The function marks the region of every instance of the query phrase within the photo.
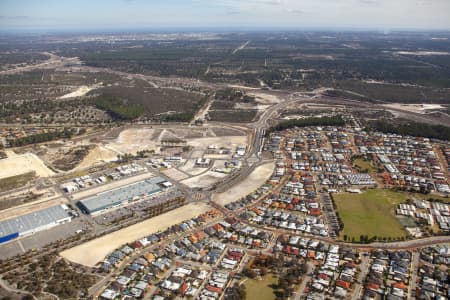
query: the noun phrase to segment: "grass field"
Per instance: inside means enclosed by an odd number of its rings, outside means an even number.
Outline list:
[[[360,241],[360,235],[367,235],[369,239],[374,236],[381,237],[387,237],[396,238],[405,236],[406,234],[395,214],[395,208],[397,204],[402,203],[408,199],[407,193],[399,193],[389,190],[376,189],[372,190],[368,190],[363,193],[359,194],[341,193],[332,195],[337,206],[337,210],[344,224],[344,228],[339,235],[342,239],[346,234],[350,241],[353,237],[355,241]]]
[[[5,191],[25,186],[29,181],[34,179],[35,177],[36,179],[36,172],[32,171],[23,174],[10,177],[8,177],[0,179],[0,191]]]
[[[278,282],[278,277],[272,274],[268,274],[261,279],[263,280],[253,279],[248,279],[243,283],[246,288],[246,299],[251,300],[255,299],[262,300],[272,300],[276,299],[275,291],[274,286],[275,288]]]
[[[358,158],[353,161],[353,165],[357,167],[362,171],[360,172],[365,172],[366,169],[368,173],[374,173],[378,172],[378,169],[373,166],[372,165],[370,160],[362,159],[363,158]]]

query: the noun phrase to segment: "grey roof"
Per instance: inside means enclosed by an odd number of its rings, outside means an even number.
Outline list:
[[[43,226],[51,224],[69,217],[68,212],[60,205],[51,207],[37,211],[14,218],[5,220],[0,222],[0,237],[1,237],[16,233],[21,233]]]
[[[136,197],[139,197],[143,195],[150,195],[160,191],[161,187],[157,185],[167,180],[160,177],[154,177],[149,179],[141,181],[125,186],[97,194],[94,196],[80,200],[80,202],[90,213],[98,211],[104,209],[119,205],[123,202],[131,200]]]

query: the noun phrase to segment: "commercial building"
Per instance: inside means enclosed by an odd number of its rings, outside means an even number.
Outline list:
[[[161,191],[163,187],[167,186],[166,180],[160,177],[153,177],[145,180],[111,190],[96,194],[96,195],[79,201],[78,206],[85,212],[91,214],[99,214],[109,209],[123,205],[155,194]]]
[[[63,223],[70,222],[72,218],[69,214],[67,206],[63,205],[58,205],[37,211],[14,218],[5,220],[0,222],[0,244],[7,242],[20,236],[25,236],[33,234],[40,231],[48,229]]]

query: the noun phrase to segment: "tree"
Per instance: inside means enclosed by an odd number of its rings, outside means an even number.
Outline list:
[[[232,288],[231,293],[232,291],[231,296],[230,298],[233,300],[245,300],[247,295],[246,288],[244,284],[241,284],[235,283]]]

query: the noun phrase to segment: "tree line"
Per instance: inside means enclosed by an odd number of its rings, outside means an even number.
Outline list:
[[[35,134],[15,139],[8,139],[8,143],[10,147],[18,147],[27,145],[32,144],[46,142],[58,139],[65,138],[71,138],[75,133],[75,129],[64,128],[63,130],[54,131]]]
[[[343,126],[347,123],[340,114],[335,116],[317,117],[313,117],[301,119],[295,119],[283,121],[269,129],[268,132],[278,131],[282,131],[288,129],[296,127],[321,126]]]
[[[412,122],[397,123],[389,122],[385,120],[381,121],[373,121],[368,124],[368,129],[371,130],[380,131],[384,133],[389,133],[419,137],[423,137],[444,140],[450,140],[450,128],[446,126],[442,125],[433,125],[424,123]]]

